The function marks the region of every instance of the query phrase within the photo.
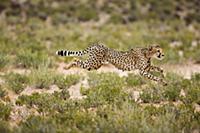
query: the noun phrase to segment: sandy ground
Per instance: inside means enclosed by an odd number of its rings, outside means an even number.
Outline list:
[[[200,73],[200,64],[199,64],[185,63],[187,64],[182,64],[170,65],[166,65],[164,66],[163,64],[162,68],[167,72],[172,72],[182,76],[187,79],[190,79],[192,75],[192,74],[199,73]]]

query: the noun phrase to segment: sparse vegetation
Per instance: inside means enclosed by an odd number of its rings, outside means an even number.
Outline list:
[[[19,52],[16,58],[16,62],[15,60],[17,66],[25,68],[38,68],[42,66],[51,66],[52,64],[51,59],[49,59],[47,55],[45,55],[42,53],[37,53],[39,52],[34,53],[28,50],[20,52]]]
[[[103,73],[99,74],[94,72],[90,72],[92,73],[89,73],[89,77],[88,81],[90,86],[93,87],[106,86],[104,87],[112,86],[114,88],[118,88],[122,89],[122,87],[126,84],[124,78],[119,77],[116,73]]]
[[[3,98],[6,94],[6,90],[0,85],[0,98]]]
[[[99,132],[114,132],[155,133],[160,132],[164,133],[179,132],[184,133],[191,132],[195,133],[200,131],[200,74],[198,70],[192,75],[191,79],[170,72],[173,68],[166,67],[166,80],[169,85],[165,87],[148,80],[136,74],[129,74],[126,76],[119,75],[120,71],[114,72],[89,71],[73,70],[64,70],[64,63],[69,63],[74,57],[67,58],[54,56],[57,49],[78,50],[84,49],[93,42],[101,42],[111,48],[119,50],[128,50],[135,47],[141,47],[156,43],[161,45],[165,53],[165,59],[161,61],[153,61],[154,64],[166,66],[179,64],[180,68],[187,62],[189,65],[195,62],[195,66],[199,66],[200,58],[200,25],[199,0],[168,1],[148,0],[113,0],[109,1],[105,0],[100,0],[96,1],[92,0],[65,0],[50,0],[46,1],[42,0],[4,0],[0,2],[0,117],[0,133],[36,133],[38,132],[47,133],[84,132],[88,133]],[[73,96],[78,94],[82,95],[76,99]],[[24,112],[22,108],[27,108]],[[13,117],[18,119],[13,121]],[[156,75],[160,76],[157,72]]]
[[[46,67],[41,67],[37,69],[32,69],[32,71],[29,76],[30,82],[30,84],[36,88],[42,89],[44,88],[49,89],[50,86],[55,84],[56,85],[61,89],[69,88],[70,86],[75,84],[79,82],[80,76],[76,75],[67,75],[65,76],[61,74],[57,74],[55,71],[51,70]]]
[[[1,70],[7,66],[9,62],[9,61],[8,57],[4,54],[0,54],[0,70]]]
[[[1,121],[6,120],[8,120],[11,110],[11,106],[9,104],[7,105],[0,101],[0,119]]]
[[[44,112],[42,113],[46,112],[46,113],[50,112],[54,112],[55,110],[59,111],[60,106],[62,106],[62,102],[67,99],[69,98],[69,96],[68,91],[63,91],[59,93],[57,92],[52,93],[54,94],[44,94],[46,93],[42,94],[34,93],[33,95],[29,96],[23,95],[19,97],[16,103],[20,105],[24,105],[23,104],[27,105],[31,107],[35,106],[37,107],[39,112]]]
[[[129,74],[127,78],[126,77],[127,86],[131,87],[134,86],[139,86],[145,84],[145,80],[143,79],[141,78],[143,77],[133,74]]]
[[[50,70],[46,67],[41,67],[37,69],[32,69],[32,71],[30,75],[30,84],[36,88],[41,89],[46,88],[47,90],[50,86],[51,84],[52,86],[55,82],[56,75],[54,71]]]
[[[7,87],[9,89],[13,91],[18,94],[23,91],[27,84],[28,84],[29,80],[27,76],[26,75],[22,75],[17,73],[12,73],[12,72],[6,75],[5,76]]]
[[[70,87],[72,85],[74,85],[79,82],[80,78],[80,76],[78,75],[65,75],[67,76],[61,75],[57,75],[57,77],[55,77],[55,83],[60,89],[64,89]]]

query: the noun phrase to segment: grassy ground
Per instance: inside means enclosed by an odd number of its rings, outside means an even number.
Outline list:
[[[45,133],[64,132],[143,132],[164,132],[168,133],[175,132],[200,132],[200,72],[198,68],[190,78],[184,79],[184,71],[182,76],[172,72],[172,68],[164,67],[166,72],[166,79],[170,85],[164,87],[145,79],[134,73],[121,72],[112,67],[104,67],[97,71],[90,72],[80,69],[65,70],[62,68],[74,58],[63,58],[55,56],[55,51],[59,49],[80,50],[95,42],[101,42],[111,48],[119,50],[127,50],[131,48],[147,46],[154,43],[160,44],[163,48],[166,56],[163,61],[154,61],[155,64],[165,66],[178,64],[179,67],[187,62],[195,62],[199,67],[200,57],[200,27],[199,23],[193,23],[189,26],[182,21],[173,19],[169,21],[151,20],[140,20],[125,24],[121,23],[94,21],[75,23],[54,23],[52,19],[43,20],[31,17],[24,23],[10,23],[10,21],[17,19],[12,17],[7,18],[2,13],[0,16],[0,118],[0,132],[25,132],[32,133],[41,132]]]

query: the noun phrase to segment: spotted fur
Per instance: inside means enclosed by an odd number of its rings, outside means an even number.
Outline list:
[[[72,68],[73,67],[80,67],[84,69],[91,70],[100,68],[105,62],[108,62],[112,64],[119,69],[123,70],[124,71],[129,71],[133,70],[138,69],[141,75],[148,78],[149,79],[164,84],[162,85],[167,85],[167,83],[163,80],[165,79],[155,76],[149,72],[154,71],[156,71],[161,73],[163,77],[163,70],[160,68],[151,64],[151,61],[152,57],[153,57],[160,60],[164,57],[164,54],[160,46],[156,45],[151,46],[147,48],[134,48],[128,51],[117,51],[113,49],[111,49],[107,47],[102,44],[94,44],[82,51],[72,51],[60,50],[56,52],[57,55],[62,56],[81,56],[85,54],[89,54],[88,58],[84,61],[78,60],[76,60],[70,64],[67,68],[68,69]]]

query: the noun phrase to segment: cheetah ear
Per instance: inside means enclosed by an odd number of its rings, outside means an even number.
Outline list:
[[[154,50],[153,49],[153,46],[149,46],[148,49],[150,51]]]
[[[160,48],[160,45],[155,45],[156,48]]]

